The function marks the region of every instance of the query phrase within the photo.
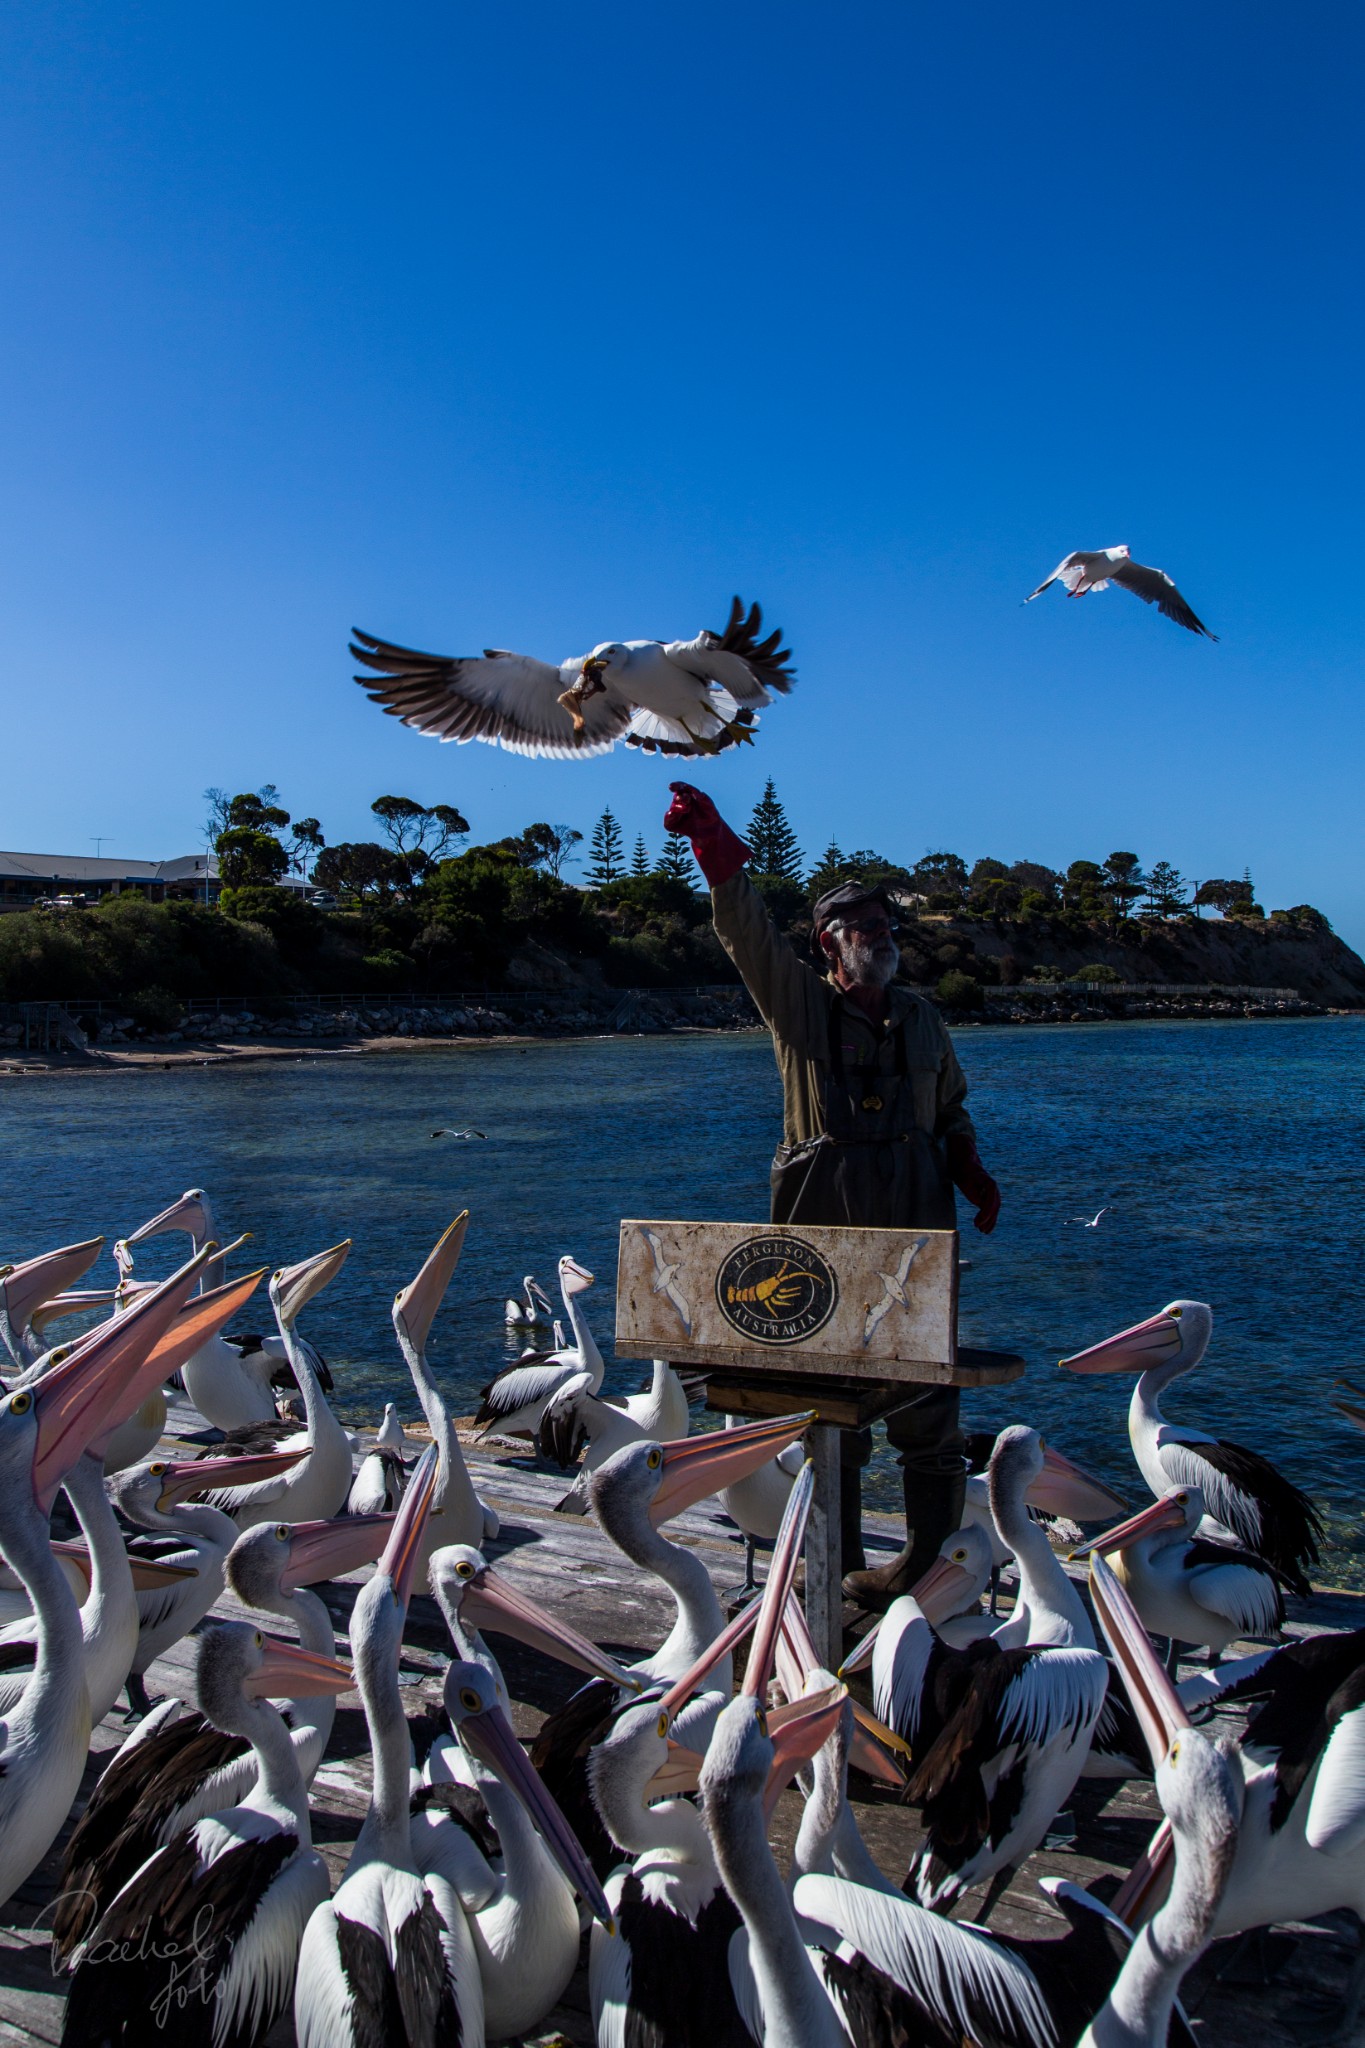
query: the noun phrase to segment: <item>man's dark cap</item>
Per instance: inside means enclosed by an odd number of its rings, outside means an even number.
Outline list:
[[[840,921],[850,912],[867,904],[875,904],[885,910],[889,919],[894,922],[897,912],[885,886],[879,883],[869,884],[849,881],[821,894],[812,908],[813,935],[817,936],[831,924]]]

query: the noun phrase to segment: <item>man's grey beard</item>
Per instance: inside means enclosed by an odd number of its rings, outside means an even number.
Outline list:
[[[883,988],[894,978],[900,963],[898,948],[889,936],[873,939],[852,931],[840,931],[835,934],[839,963],[849,981],[874,988]]]

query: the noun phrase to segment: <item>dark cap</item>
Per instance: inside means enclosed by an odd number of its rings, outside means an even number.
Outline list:
[[[842,921],[848,913],[866,904],[876,904],[886,911],[889,920],[894,920],[896,911],[885,887],[880,883],[871,885],[850,881],[825,892],[817,900],[812,909],[812,931],[817,935],[833,923]]]

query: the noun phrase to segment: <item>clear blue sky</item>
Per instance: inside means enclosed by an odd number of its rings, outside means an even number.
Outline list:
[[[732,591],[758,598],[796,650],[799,689],[765,715],[757,747],[695,773],[741,825],[770,772],[809,854],[830,838],[911,860],[928,847],[1060,863],[1125,847],[1199,877],[1252,870],[1266,906],[1316,901],[1355,944],[1365,943],[1362,861],[1361,13],[1354,5],[1160,4],[1103,17],[1063,7],[766,4],[450,6],[94,4],[28,0],[1,13],[0,634],[5,769],[0,845],[156,858],[200,843],[203,787],[274,783],[333,840],[371,836],[370,798],[391,791],[458,803],[483,839],[543,816],[588,828],[605,802],[656,848],[668,769],[630,753],[583,765],[531,764],[483,746],[438,748],[379,715],[350,680],[349,626],[453,653],[499,644],[559,659],[609,637],[679,636],[722,621]],[[1170,571],[1222,644],[1190,637],[1124,595],[1018,602],[1070,547],[1119,543]]]

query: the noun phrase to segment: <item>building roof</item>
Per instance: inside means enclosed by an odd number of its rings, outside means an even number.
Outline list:
[[[117,881],[160,882],[178,881],[198,875],[218,873],[214,855],[188,855],[165,861],[147,861],[79,856],[65,854],[0,851],[0,878],[27,879],[42,883],[54,881],[110,882]]]

